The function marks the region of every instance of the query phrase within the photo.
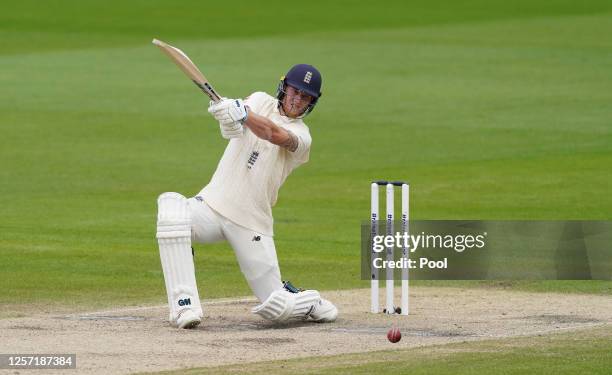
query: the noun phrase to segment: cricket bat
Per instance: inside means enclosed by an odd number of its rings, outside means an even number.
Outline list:
[[[197,67],[183,51],[164,42],[156,39],[153,39],[152,43],[161,49],[167,56],[171,58],[178,67],[191,79],[193,83],[201,89],[212,101],[217,102],[221,101],[221,97],[215,90],[206,78]]]

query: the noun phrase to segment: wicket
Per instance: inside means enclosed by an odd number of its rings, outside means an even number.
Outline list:
[[[402,196],[401,205],[401,233],[408,233],[409,213],[409,184],[399,181],[386,181],[382,180],[372,182],[371,187],[371,239],[378,234],[379,208],[379,186],[386,186],[386,235],[394,235],[394,198],[395,186],[401,186],[401,192]],[[394,273],[392,268],[386,268],[386,303],[383,312],[389,314],[396,314],[409,315],[409,285],[408,268],[401,268],[401,307],[397,308],[394,305]],[[371,268],[371,313],[380,313],[379,302],[379,273],[377,268],[375,268],[372,261]],[[386,247],[386,260],[394,261],[394,251],[393,247]],[[402,248],[402,258],[407,260],[409,256],[408,250],[404,245]],[[371,251],[372,259],[379,256],[375,251],[372,243]]]

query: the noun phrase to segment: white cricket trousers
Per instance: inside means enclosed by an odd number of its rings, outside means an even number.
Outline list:
[[[241,270],[253,292],[260,302],[264,302],[272,292],[283,288],[274,241],[272,237],[251,230],[241,226],[223,217],[212,209],[199,197],[194,197],[187,200],[188,205],[191,216],[191,236],[194,243],[208,244],[227,240],[233,249]]]

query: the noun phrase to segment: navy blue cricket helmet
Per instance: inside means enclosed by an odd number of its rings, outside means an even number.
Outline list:
[[[306,93],[314,98],[313,99],[300,118],[304,117],[313,110],[318,100],[322,95],[321,89],[322,83],[322,77],[319,71],[314,66],[306,64],[299,64],[292,67],[285,76],[282,77],[277,89],[277,97],[280,106],[286,93],[286,86],[288,85]]]

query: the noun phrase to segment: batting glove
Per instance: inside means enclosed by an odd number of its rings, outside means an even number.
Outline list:
[[[231,119],[236,122],[244,123],[248,117],[248,111],[242,99],[227,99],[232,102],[228,108],[228,112]]]
[[[243,133],[244,133],[244,129],[243,125],[239,122],[235,122],[230,120],[225,120],[227,121],[220,122],[220,128],[222,137],[226,139],[237,138],[242,137]]]
[[[227,106],[227,98],[221,98],[223,99],[217,102],[211,101],[210,100],[209,105],[208,112],[218,121],[220,121],[225,118],[229,118],[229,116]]]
[[[230,99],[224,98],[223,100],[217,103],[211,102],[208,110],[213,116],[217,121],[222,121],[227,119],[231,119],[233,121],[242,123],[247,120],[248,115],[248,111],[243,102],[242,99]]]

